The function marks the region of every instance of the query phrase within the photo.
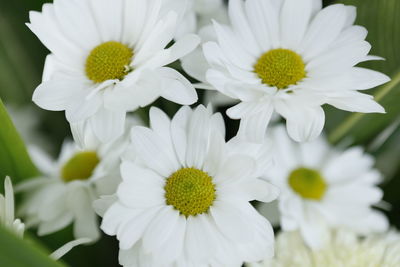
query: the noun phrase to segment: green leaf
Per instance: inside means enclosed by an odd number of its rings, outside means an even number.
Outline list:
[[[58,262],[55,261],[49,257],[49,253],[45,251],[42,247],[30,240],[23,240],[4,228],[0,226],[0,266],[9,267],[27,267],[25,266],[33,267],[59,267],[66,266]]]
[[[367,39],[372,45],[372,49],[371,54],[384,57],[386,61],[373,61],[362,64],[362,66],[383,72],[391,77],[392,81],[382,86],[375,91],[375,98],[386,110],[387,114],[363,114],[355,113],[350,115],[340,124],[334,128],[329,137],[331,142],[336,143],[345,138],[351,139],[353,143],[358,144],[368,142],[394,121],[400,115],[400,107],[399,103],[400,95],[400,49],[400,0],[342,0],[341,3],[356,6],[358,11],[356,24],[365,26],[369,32]]]
[[[34,176],[38,175],[38,171],[32,162],[27,152],[25,145],[15,128],[4,106],[2,101],[0,99],[0,120],[1,124],[0,129],[0,181],[7,175],[11,177],[14,183]]]

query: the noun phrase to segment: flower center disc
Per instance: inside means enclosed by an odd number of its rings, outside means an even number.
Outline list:
[[[86,180],[91,177],[94,170],[100,161],[96,153],[96,152],[89,151],[87,152],[81,152],[76,154],[71,158],[67,162],[62,168],[61,173],[62,179],[66,182],[70,182],[76,180]]]
[[[260,57],[257,62],[254,66],[254,72],[257,74],[264,84],[282,89],[286,88],[290,85],[294,85],[301,80],[306,77],[305,65],[300,55],[290,50],[286,49],[274,49],[267,52]]]
[[[302,197],[304,198],[316,200],[321,200],[325,193],[327,188],[327,185],[323,178],[318,171],[306,168],[300,168],[295,170],[290,174],[289,179],[289,184],[294,191]]]
[[[179,211],[179,212],[187,217],[191,215],[194,216],[206,212],[215,200],[216,196],[216,192],[214,184],[212,183],[212,179],[206,172],[193,168],[183,168],[172,174],[167,180],[165,187],[165,196],[167,205],[171,205]]]
[[[89,55],[86,60],[85,70],[87,77],[95,83],[99,83],[103,82],[107,80],[113,80],[115,79],[122,80],[129,71],[129,64],[131,63],[133,55],[133,50],[125,45],[118,42],[113,41],[109,41],[102,44],[94,48]]]

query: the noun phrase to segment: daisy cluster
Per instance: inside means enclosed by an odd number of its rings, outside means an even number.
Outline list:
[[[58,160],[51,159],[40,147],[30,144],[30,154],[42,175],[17,185],[16,192],[22,194],[23,202],[16,211],[25,224],[14,218],[14,208],[8,204],[3,212],[4,197],[0,196],[0,221],[21,233],[25,227],[37,229],[39,236],[51,234],[73,224],[73,237],[97,242],[103,232],[119,241],[119,264],[129,267],[239,267],[246,263],[253,266],[316,266],[364,266],[375,261],[378,266],[399,266],[400,260],[393,252],[371,254],[383,247],[398,246],[392,251],[399,251],[399,238],[382,237],[389,227],[386,217],[376,207],[382,205],[381,174],[374,166],[374,159],[360,147],[342,148],[329,144],[323,133],[325,115],[322,106],[326,104],[351,112],[384,113],[384,109],[369,95],[362,92],[388,82],[389,78],[382,73],[357,66],[362,62],[382,59],[368,54],[372,46],[365,40],[368,30],[355,24],[356,7],[337,4],[322,8],[322,0],[230,0],[227,4],[217,0],[57,0],[44,5],[41,12],[32,11],[27,26],[50,51],[45,62],[42,81],[33,94],[33,102],[45,110],[64,111],[74,139],[64,141]],[[236,136],[227,140],[225,120],[241,120]],[[169,101],[182,106],[171,119],[165,112]],[[213,109],[222,105],[229,106],[224,117]],[[271,222],[281,231],[276,243]],[[257,211],[267,206],[268,212],[265,217]],[[199,99],[197,89],[206,89]],[[5,200],[11,201],[8,188]],[[361,260],[352,261],[349,253]],[[7,178],[6,190],[12,183]]]

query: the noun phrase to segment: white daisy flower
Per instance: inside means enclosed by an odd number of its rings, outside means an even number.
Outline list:
[[[20,219],[15,219],[14,208],[14,193],[10,177],[7,176],[4,181],[4,189],[5,195],[0,194],[0,224],[1,224],[17,234],[18,236],[22,237],[24,232],[25,227],[24,223],[22,223]]]
[[[171,47],[165,48],[173,39],[177,26],[177,13],[162,7],[162,0],[59,0],[52,4],[45,4],[41,13],[31,11],[29,27],[51,52],[45,62],[44,81],[33,93],[33,101],[44,109],[58,111],[65,110],[69,123],[82,123],[87,125],[81,128],[90,127],[99,139],[105,143],[122,135],[126,113],[149,104],[161,96],[171,101],[181,104],[191,104],[197,101],[197,94],[190,82],[174,69],[166,66],[195,49],[200,39],[194,35],[187,35],[179,39]]]
[[[277,127],[271,130],[271,142],[273,146],[273,154],[275,158],[275,167],[268,170],[268,176],[272,182],[280,188],[281,192],[279,199],[279,208],[281,216],[281,227],[285,231],[299,230],[308,245],[315,249],[322,247],[329,237],[328,233],[330,228],[346,227],[362,234],[384,231],[388,228],[387,219],[379,212],[372,209],[371,205],[377,204],[382,200],[383,192],[377,185],[381,182],[381,174],[373,168],[374,160],[371,156],[364,154],[362,148],[358,147],[351,148],[345,151],[340,151],[332,147],[321,137],[312,142],[299,144],[291,140],[283,127]]]
[[[387,76],[378,72],[354,66],[361,62],[379,59],[368,55],[371,45],[364,40],[368,32],[365,28],[353,25],[356,17],[355,7],[338,4],[321,9],[322,0],[230,0],[229,6],[230,27],[215,22],[214,27],[218,37],[218,42],[210,42],[203,45],[205,56],[212,67],[207,71],[207,80],[220,92],[242,102],[226,111],[232,119],[242,119],[239,134],[251,140],[258,141],[264,138],[266,128],[273,112],[277,112],[286,119],[288,134],[296,141],[310,140],[317,137],[323,129],[325,118],[322,104],[329,104],[343,110],[355,112],[384,112],[383,108],[370,96],[356,91],[373,88],[390,80]]]
[[[68,141],[64,142],[58,160],[54,161],[37,147],[30,147],[30,154],[36,165],[42,173],[41,177],[24,182],[17,187],[17,191],[25,193],[24,203],[20,208],[19,213],[23,216],[28,227],[38,226],[38,235],[46,235],[62,229],[72,223],[74,224],[74,238],[89,238],[95,241],[100,235],[97,216],[92,206],[93,201],[104,195],[113,194],[121,180],[119,170],[122,154],[125,150],[129,139],[124,136],[110,143],[80,149],[75,143]]]
[[[124,161],[120,167],[123,180],[116,193],[116,201],[104,214],[101,229],[109,235],[116,235],[120,243],[120,263],[125,266],[205,266],[240,266],[245,261],[256,261],[263,257],[263,253],[273,255],[273,230],[268,221],[256,212],[249,202],[256,199],[268,203],[277,197],[277,189],[269,183],[259,179],[269,164],[269,152],[264,145],[245,143],[235,140],[225,143],[225,128],[221,113],[213,114],[202,105],[193,110],[186,106],[181,108],[171,121],[160,109],[152,108],[150,112],[151,129],[140,127],[134,127],[131,134],[132,146],[136,159]]]
[[[276,247],[276,257],[273,259],[268,259],[263,262],[245,265],[248,267],[308,267],[312,266],[335,267],[341,266],[350,267],[396,267],[400,265],[400,234],[394,231],[383,234],[375,235],[370,235],[364,238],[358,237],[355,233],[343,230],[334,233],[332,240],[327,246],[318,251],[311,250],[303,241],[299,232],[282,232],[277,236]]]

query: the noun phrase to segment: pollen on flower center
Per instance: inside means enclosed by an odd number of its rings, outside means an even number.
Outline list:
[[[187,217],[191,215],[194,216],[208,211],[209,208],[213,203],[216,197],[216,193],[215,186],[212,182],[212,178],[205,172],[194,168],[182,168],[174,173],[167,179],[165,187],[165,196],[167,205],[171,205],[181,213]]]
[[[63,167],[61,171],[61,175],[62,179],[66,182],[70,182],[76,180],[85,180],[91,177],[94,170],[100,161],[96,152],[90,151],[86,151],[84,152],[80,152],[76,154],[71,158],[67,162]]]
[[[301,80],[306,77],[305,65],[300,55],[297,54],[297,53],[287,49],[274,49],[265,53],[259,58],[257,62],[254,66],[254,72],[257,74],[264,84],[277,87],[279,89],[283,89],[288,87],[288,86],[297,84]]]
[[[111,80],[115,79],[122,80],[129,71],[129,66],[132,60],[133,54],[133,50],[125,45],[115,41],[110,41],[99,45],[92,50],[86,60],[85,70],[87,77],[95,83],[99,83],[103,82],[107,80]]]
[[[305,198],[315,200],[321,200],[326,192],[327,185],[323,178],[319,172],[315,170],[306,168],[299,168],[291,172],[289,176],[289,184],[294,191],[302,197]]]

